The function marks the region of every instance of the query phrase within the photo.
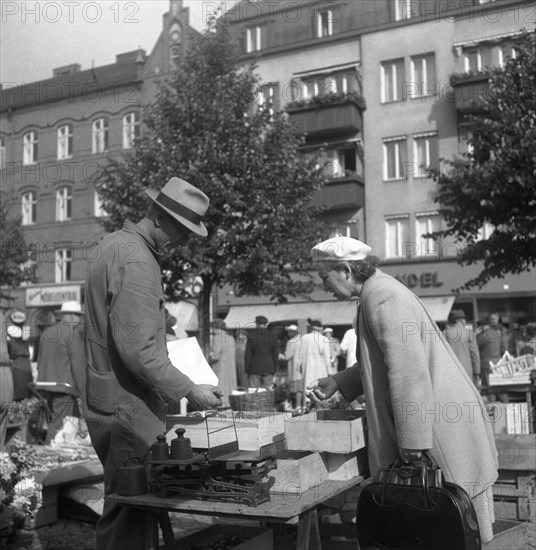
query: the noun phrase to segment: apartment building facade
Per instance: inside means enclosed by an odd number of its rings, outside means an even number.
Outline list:
[[[169,11],[163,15],[162,32],[150,55],[141,49],[117,55],[115,63],[83,70],[78,63],[54,69],[52,77],[43,81],[23,83],[3,87],[0,108],[0,178],[3,200],[9,200],[14,213],[21,217],[26,243],[30,245],[29,261],[35,263],[37,283],[25,285],[11,292],[13,300],[3,305],[5,317],[14,309],[26,311],[32,336],[39,334],[38,328],[54,320],[54,312],[64,302],[70,300],[84,301],[84,284],[86,264],[98,255],[97,244],[103,235],[102,217],[106,215],[93,183],[102,176],[109,157],[116,158],[129,153],[142,127],[143,109],[154,97],[160,81],[170,72],[170,68],[184,51],[196,30],[189,25],[189,10],[182,5],[182,0],[171,0]]]
[[[420,0],[301,2],[299,10],[294,2],[267,2],[259,1],[238,4],[231,24],[245,61],[255,58],[262,81],[280,94],[273,101],[287,110],[289,117],[306,135],[306,154],[318,154],[319,161],[331,159],[332,181],[324,190],[327,204],[334,203],[338,186],[345,183],[340,167],[348,157],[340,153],[356,142],[361,202],[352,204],[348,190],[332,212],[339,232],[365,240],[381,260],[381,268],[407,285],[421,298],[437,322],[444,322],[453,306],[464,309],[469,320],[478,321],[498,310],[504,323],[514,326],[536,316],[536,274],[535,270],[489,282],[485,287],[457,294],[453,291],[477,274],[480,266],[460,267],[455,260],[461,248],[455,243],[424,238],[425,234],[445,228],[434,199],[437,187],[428,171],[440,167],[439,158],[451,160],[467,151],[471,128],[469,115],[480,108],[479,94],[486,92],[488,68],[503,65],[522,29],[532,30],[536,4],[530,1],[440,0]],[[341,316],[341,304],[329,307],[330,298],[320,291],[309,297],[311,302],[277,307],[258,297],[235,297],[229,288],[219,294],[219,303],[232,325],[261,310],[276,320],[288,316],[298,321],[316,310],[326,324],[346,325],[355,313],[349,309]],[[358,73],[361,123],[356,133],[336,136],[331,133],[337,117],[329,111],[330,95],[349,94],[336,75],[350,65]],[[296,96],[301,92],[298,103],[307,103],[308,112],[296,110]],[[483,236],[492,227],[482,227]]]

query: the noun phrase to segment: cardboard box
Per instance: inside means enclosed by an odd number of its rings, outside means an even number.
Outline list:
[[[366,446],[363,425],[364,411],[359,410],[342,410],[321,410],[300,416],[285,419],[285,434],[288,450],[301,451],[313,451],[337,453],[352,453]]]
[[[321,453],[326,467],[327,475],[327,480],[346,481],[361,475],[362,476],[368,472],[368,455],[366,447],[352,453]]]
[[[277,454],[277,469],[269,472],[269,476],[275,479],[274,484],[270,490],[274,493],[294,493],[298,494],[314,486],[322,483],[328,479],[328,472],[326,463],[319,453],[289,451]]]
[[[271,413],[265,416],[249,415],[245,413],[235,414],[233,426],[233,417],[230,412],[224,412],[221,416],[205,418],[181,415],[167,415],[167,443],[171,446],[171,441],[177,437],[175,430],[182,427],[186,430],[184,437],[190,439],[192,447],[198,449],[207,449],[210,443],[211,448],[235,442],[238,438],[238,448],[242,451],[259,451],[266,446],[278,444],[284,440],[284,426],[283,413]]]

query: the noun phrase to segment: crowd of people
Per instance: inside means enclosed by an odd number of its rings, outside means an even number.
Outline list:
[[[464,310],[454,309],[444,330],[440,330],[416,295],[377,267],[379,262],[367,244],[352,238],[336,237],[315,245],[310,252],[324,288],[338,300],[356,300],[355,325],[335,338],[333,326],[324,326],[320,319],[308,319],[308,326],[273,324],[260,313],[249,326],[231,333],[220,318],[211,322],[208,361],[218,378],[219,387],[194,383],[169,361],[166,342],[189,336],[166,309],[159,264],[161,257],[193,235],[203,238],[208,234],[203,220],[210,203],[206,194],[184,180],[172,177],[161,190],[146,189],[149,207],[144,218],[136,223],[126,220],[122,228],[102,238],[99,260],[87,264],[85,305],[75,302],[64,303],[57,312],[57,321],[42,331],[37,359],[37,382],[50,384],[47,400],[57,422],[51,424],[45,442],[50,442],[61,427],[62,417],[85,418],[92,444],[103,465],[106,494],[117,492],[118,469],[129,456],[147,457],[156,436],[164,431],[166,410],[186,398],[194,411],[229,406],[229,396],[237,387],[258,388],[287,383],[296,409],[322,402],[339,391],[349,403],[359,398],[366,403],[369,463],[373,479],[399,456],[406,462],[420,461],[427,450],[435,458],[446,478],[465,488],[474,501],[483,542],[492,539],[493,510],[491,488],[497,477],[497,452],[480,389],[488,387],[490,364],[497,362],[507,348],[506,332],[495,312],[476,331],[467,325]],[[103,514],[97,525],[97,550],[143,549],[146,524],[143,511],[105,501]],[[8,332],[13,399],[25,399],[32,376],[29,345],[24,337],[25,313],[12,312]],[[525,337],[515,345],[518,353],[534,353],[536,349],[536,324],[528,324]],[[458,422],[449,422],[442,412],[457,403]]]

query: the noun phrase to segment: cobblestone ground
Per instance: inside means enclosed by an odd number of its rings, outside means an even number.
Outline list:
[[[23,530],[18,533],[15,541],[9,542],[0,540],[0,550],[95,550],[95,525],[72,520],[61,519],[54,524],[31,530]],[[177,538],[202,529],[215,522],[213,518],[202,516],[190,516],[170,514],[171,521],[175,535]]]

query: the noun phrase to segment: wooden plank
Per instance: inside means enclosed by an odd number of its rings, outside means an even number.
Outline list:
[[[321,410],[304,415],[290,418],[286,417],[284,423],[288,449],[298,451],[313,451],[339,453],[351,453],[365,447],[365,443],[363,422],[364,412],[353,410]]]
[[[362,482],[364,478],[360,476],[352,480],[346,481],[327,481],[300,494],[294,494],[288,493],[271,495],[271,500],[254,507],[248,506],[242,503],[205,501],[177,496],[163,497],[157,494],[150,494],[128,497],[111,494],[106,496],[107,501],[148,510],[162,510],[231,517],[250,517],[265,521],[277,522],[290,520],[311,508]]]
[[[499,457],[499,468],[507,470],[536,470],[536,434],[523,434],[517,435],[495,434],[495,441]]]

